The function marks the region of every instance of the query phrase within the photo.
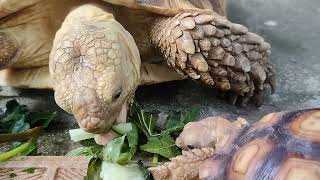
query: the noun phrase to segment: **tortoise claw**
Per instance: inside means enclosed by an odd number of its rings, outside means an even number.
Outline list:
[[[155,24],[150,33],[151,42],[160,49],[169,65],[178,72],[181,72],[196,81],[199,81],[209,86],[223,91],[236,93],[228,99],[231,104],[236,104],[239,99],[238,96],[245,97],[244,103],[255,96],[257,106],[262,104],[264,95],[262,95],[258,92],[264,91],[265,84],[270,84],[273,93],[275,87],[274,72],[269,60],[271,46],[260,36],[250,32],[245,26],[232,23],[223,17],[216,15],[209,15],[185,13],[180,13],[174,17],[164,18],[160,18]]]

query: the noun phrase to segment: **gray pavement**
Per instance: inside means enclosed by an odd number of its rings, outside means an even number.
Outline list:
[[[267,98],[264,104],[259,109],[252,104],[242,107],[229,105],[226,101],[217,98],[216,93],[208,88],[189,80],[176,82],[172,82],[151,86],[140,87],[136,94],[138,100],[145,110],[159,113],[160,119],[165,118],[170,110],[185,112],[195,106],[201,107],[201,117],[220,115],[233,119],[239,116],[246,118],[249,122],[253,122],[269,112],[307,108],[320,107],[320,5],[320,0],[314,0],[303,1],[299,0],[230,0],[228,6],[228,17],[234,22],[240,23],[248,26],[250,30],[259,34],[272,44],[272,61],[276,68],[277,76],[277,90],[275,94]],[[20,94],[16,98],[23,104],[29,105],[31,109],[51,109],[59,111],[59,117],[51,124],[47,133],[40,138],[40,146],[37,152],[42,155],[63,155],[71,149],[79,145],[70,141],[67,134],[68,129],[78,127],[72,116],[60,110],[54,102],[53,93],[49,91],[20,90],[15,94]],[[2,107],[10,97],[0,97],[0,106]]]

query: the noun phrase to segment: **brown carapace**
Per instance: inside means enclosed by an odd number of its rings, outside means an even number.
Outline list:
[[[251,125],[246,125],[240,128],[222,118],[210,118],[206,119],[207,127],[212,128],[216,136],[215,147],[203,147],[186,151],[183,151],[183,155],[177,157],[161,166],[150,169],[156,179],[203,179],[226,180],[268,180],[272,179],[283,180],[320,180],[320,109],[309,109],[287,112],[273,113],[265,116],[258,122]],[[202,141],[206,136],[206,131],[202,129],[204,137],[198,137],[198,141]],[[190,143],[195,145],[195,142],[189,142],[188,147],[191,147]],[[179,141],[187,142],[180,137]]]

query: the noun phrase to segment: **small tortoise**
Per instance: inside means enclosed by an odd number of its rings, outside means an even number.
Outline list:
[[[225,18],[225,0],[126,0],[23,0],[0,0],[0,68],[0,85],[28,88],[49,88],[55,90],[55,100],[60,107],[75,116],[81,128],[89,132],[98,133],[106,133],[116,120],[122,121],[126,116],[127,106],[138,85],[158,83],[168,81],[184,79],[188,77],[220,90],[235,93],[234,100],[240,95],[245,101],[251,98],[261,99],[267,86],[274,87],[274,74],[272,66],[269,61],[270,45],[261,37],[251,32],[243,25],[232,23]]]
[[[157,167],[149,168],[155,179],[196,179],[233,180],[268,180],[272,179],[281,180],[320,180],[320,108],[316,109],[302,110],[288,112],[272,113],[265,116],[258,122],[251,125],[246,124],[244,119],[240,119],[232,123],[224,118],[218,117],[207,118],[201,121],[188,123],[176,141],[176,144],[186,151],[182,151],[182,155],[174,158],[169,162]]]

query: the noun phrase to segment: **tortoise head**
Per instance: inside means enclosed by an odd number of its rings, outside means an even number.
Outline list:
[[[211,117],[195,122],[191,122],[186,124],[182,132],[176,140],[176,145],[180,147],[181,149],[186,150],[194,149],[209,148],[215,147],[216,149],[225,147],[232,142],[239,129],[247,122],[243,119],[238,119],[237,121],[231,122],[221,117]]]
[[[78,122],[79,126],[88,132],[95,133],[103,133],[108,131],[116,120],[120,120],[126,117],[126,107],[129,100],[133,95],[140,81],[140,58],[138,49],[133,38],[119,23],[114,20],[112,15],[105,10],[93,5],[84,5],[72,11],[66,18],[60,29],[56,34],[50,58],[50,72],[55,84],[55,99],[58,105],[68,112],[72,113]]]

